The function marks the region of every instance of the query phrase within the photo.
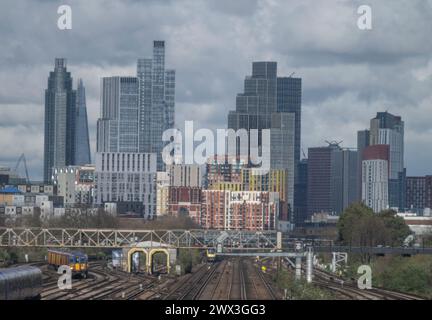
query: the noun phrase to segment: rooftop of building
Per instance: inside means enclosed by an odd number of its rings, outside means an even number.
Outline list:
[[[11,186],[6,186],[6,187],[0,190],[0,194],[22,194],[22,193],[18,188]]]

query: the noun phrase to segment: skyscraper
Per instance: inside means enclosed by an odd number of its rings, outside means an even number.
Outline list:
[[[54,71],[50,73],[48,80],[48,86],[45,92],[45,122],[44,145],[44,181],[49,182],[52,177],[52,168],[75,164],[75,140],[76,100],[76,91],[72,89],[73,80],[66,67],[66,59],[60,58],[56,58]]]
[[[165,130],[170,128],[174,128],[175,118],[175,70],[165,70],[165,41],[154,41],[153,46],[153,59],[138,59],[137,68],[137,77],[139,80],[139,107],[140,111],[139,126],[139,152],[144,152],[157,153],[157,167],[158,171],[163,171],[165,166],[162,160],[161,152],[165,144],[162,140],[162,135]]]
[[[271,137],[270,141],[271,145],[270,150],[270,165],[272,169],[286,170],[287,174],[286,181],[286,195],[281,195],[281,199],[286,199],[288,207],[291,214],[290,218],[292,218],[292,210],[294,207],[294,182],[295,162],[294,158],[295,150],[295,113],[280,112],[278,113],[273,113],[271,119]]]
[[[363,152],[362,171],[362,201],[374,211],[377,213],[387,208],[389,203],[388,194],[389,189],[388,185],[389,181],[389,165],[390,149],[388,145],[374,145],[365,148]]]
[[[284,77],[277,77],[277,112],[286,112],[295,114],[294,155],[295,166],[300,161],[301,143],[301,116],[302,94],[302,78]]]
[[[297,165],[297,177],[294,189],[295,194],[294,195],[294,223],[296,224],[303,223],[307,218],[307,210],[308,176],[308,159],[302,159]]]
[[[359,203],[362,199],[362,169],[363,153],[364,149],[370,145],[370,132],[367,128],[366,130],[358,131],[357,134],[357,140],[358,162],[358,178],[357,185],[358,183],[357,190],[358,194],[357,196],[357,200]]]
[[[331,143],[325,147],[309,148],[308,159],[307,206],[309,219],[313,214],[322,212],[334,214],[340,214],[344,209],[357,200],[357,151],[341,148],[338,143]]]
[[[129,152],[134,153],[138,152],[138,145],[139,133],[138,129],[139,123],[139,80],[135,77],[107,77],[102,79],[101,84],[101,113],[97,125],[97,152]]]
[[[358,191],[358,154],[356,150],[342,149],[338,150],[334,150],[332,154],[331,163],[331,175],[332,179],[331,183],[332,201],[332,205],[333,211],[339,214],[352,203],[357,202]]]
[[[298,105],[299,94],[298,81],[292,84],[292,80],[287,80],[277,77],[277,62],[253,62],[252,67],[252,75],[245,78],[244,83],[244,92],[237,95],[236,102],[236,110],[228,113],[228,128],[235,130],[245,129],[250,133],[250,129],[258,129],[258,145],[259,149],[263,147],[262,134],[262,129],[270,129],[270,165],[271,169],[278,169],[287,170],[287,194],[283,197],[289,201],[288,206],[293,209],[294,193],[295,151],[295,142],[298,136],[295,135],[296,127],[300,128],[296,121],[296,113],[300,112]]]
[[[89,138],[88,123],[86,101],[85,90],[82,79],[79,79],[76,94],[76,120],[75,143],[75,164],[80,165],[91,164],[91,158]]]
[[[371,120],[370,129],[370,145],[389,145],[390,150],[389,159],[389,181],[388,185],[389,189],[389,206],[393,208],[405,209],[405,194],[404,190],[406,174],[404,168],[404,122],[402,121],[400,116],[395,116],[387,112],[378,112],[376,117]]]

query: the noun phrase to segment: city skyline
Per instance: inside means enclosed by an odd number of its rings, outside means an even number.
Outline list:
[[[74,26],[72,30],[63,32],[55,28],[56,4],[40,2],[41,9],[35,9],[27,24],[35,28],[38,21],[48,42],[43,48],[35,44],[40,38],[28,39],[29,31],[19,26],[21,12],[15,7],[8,12],[6,3],[1,22],[17,27],[15,45],[8,48],[5,56],[0,59],[6,79],[0,93],[0,113],[2,120],[0,128],[2,153],[0,164],[13,167],[22,151],[26,154],[32,180],[41,180],[43,148],[43,87],[55,56],[68,59],[68,68],[74,79],[83,78],[86,88],[91,147],[95,150],[96,122],[99,112],[99,83],[101,77],[117,75],[136,76],[136,59],[152,56],[148,44],[155,39],[164,39],[169,47],[166,58],[172,68],[176,69],[176,122],[181,124],[186,120],[195,120],[201,128],[226,128],[226,112],[234,109],[236,92],[241,92],[242,80],[254,61],[277,61],[281,74],[288,75],[296,71],[295,77],[303,78],[302,148],[306,150],[310,147],[323,145],[325,140],[344,140],[343,147],[355,147],[357,131],[367,128],[371,117],[377,112],[387,110],[402,117],[405,123],[405,164],[408,176],[429,174],[430,151],[424,147],[432,135],[425,114],[431,108],[432,64],[426,26],[431,14],[422,9],[420,1],[406,9],[400,20],[395,21],[382,5],[375,1],[371,3],[375,13],[375,32],[368,34],[356,29],[356,6],[342,3],[327,9],[322,3],[287,6],[281,3],[265,7],[261,1],[252,2],[247,6],[239,4],[223,5],[212,3],[196,4],[186,1],[185,6],[200,14],[189,22],[187,13],[177,10],[175,5],[167,7],[151,2],[146,4],[146,11],[155,14],[165,12],[171,19],[143,21],[147,14],[139,10],[140,4],[125,6],[117,4],[110,8],[100,9],[97,4],[88,5],[78,2],[74,6]],[[130,13],[127,24],[110,25],[113,36],[103,42],[99,38],[105,19],[118,17],[115,10],[121,8]],[[123,50],[113,53],[97,50],[108,40],[108,45],[116,48],[121,45]],[[313,16],[318,25],[306,31],[301,21]],[[332,25],[326,24],[325,14],[331,10],[338,12]],[[416,37],[407,37],[404,25],[409,23],[416,30]],[[286,37],[295,32],[303,37],[293,37],[287,45],[279,30],[287,31]],[[224,27],[219,31],[216,25],[237,26],[230,35]],[[201,28],[202,32],[191,37],[188,28]],[[133,30],[132,35],[119,35],[128,26]],[[333,34],[322,41],[318,41],[325,31]],[[255,31],[257,40],[244,41]],[[266,21],[265,28],[256,29],[259,21]],[[104,15],[90,18],[99,9]],[[135,37],[143,38],[137,45],[132,41]],[[293,16],[296,10],[296,17],[285,23],[286,17]],[[396,5],[392,9],[397,12],[405,10]],[[75,50],[87,44],[88,50]],[[29,50],[23,51],[25,39]],[[216,16],[209,19],[210,12],[215,12]],[[90,34],[83,39],[84,30]],[[278,12],[284,13],[284,22]],[[93,38],[92,43],[82,42]],[[224,42],[234,44],[224,47]],[[11,39],[9,33],[4,40]],[[143,31],[150,26],[149,32]]]

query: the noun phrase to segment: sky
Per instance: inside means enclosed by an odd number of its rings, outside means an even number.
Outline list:
[[[87,1],[1,0],[0,8],[0,165],[13,167],[21,153],[25,153],[31,180],[41,180],[43,167],[44,91],[56,57],[65,57],[76,87],[78,77],[83,79],[86,90],[92,153],[96,144],[96,124],[100,108],[100,78],[106,76],[136,75],[136,62],[138,58],[152,57],[152,40],[166,40],[166,67],[176,69],[176,126],[181,127],[185,120],[193,120],[196,128],[226,128],[228,110],[235,110],[235,96],[243,91],[244,77],[251,74],[252,61],[278,61],[278,75],[287,76],[293,73],[303,81],[302,128],[302,147],[307,155],[307,148],[326,145],[325,140],[343,141],[343,147],[356,147],[356,131],[368,128],[370,119],[379,111],[387,111],[401,116],[405,122],[405,164],[409,176],[432,174],[432,120],[432,0],[304,0],[137,0],[119,1],[97,0]],[[360,30],[357,25],[359,5],[368,4],[372,10],[372,30]],[[70,5],[72,12],[72,30],[58,30],[58,7],[64,4]]]

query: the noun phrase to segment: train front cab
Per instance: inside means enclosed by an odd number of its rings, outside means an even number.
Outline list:
[[[81,254],[71,254],[69,261],[69,265],[72,271],[72,274],[75,275],[81,276],[83,278],[87,278],[88,274],[88,259],[87,255]]]

